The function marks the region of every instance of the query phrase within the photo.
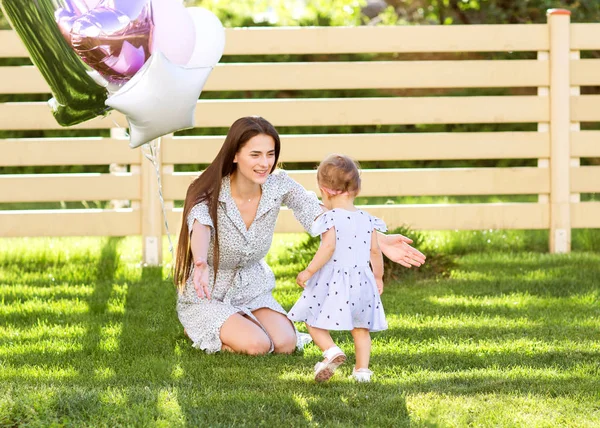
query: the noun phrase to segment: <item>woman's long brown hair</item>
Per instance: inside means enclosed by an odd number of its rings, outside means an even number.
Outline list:
[[[218,207],[218,200],[221,188],[222,178],[234,172],[237,166],[234,162],[235,155],[250,139],[257,135],[267,135],[272,137],[275,143],[275,161],[271,173],[276,167],[280,152],[280,138],[273,125],[262,117],[252,116],[238,119],[231,126],[221,149],[210,165],[192,182],[188,188],[184,204],[182,224],[179,236],[174,273],[174,281],[181,292],[192,270],[193,258],[190,243],[190,231],[188,227],[187,218],[192,208],[199,203],[207,201],[209,212],[214,228],[213,267],[215,280],[219,265],[219,241],[217,211]]]

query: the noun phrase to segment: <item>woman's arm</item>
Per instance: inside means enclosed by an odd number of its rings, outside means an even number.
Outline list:
[[[193,283],[198,297],[210,299],[210,298],[207,257],[211,234],[209,226],[204,225],[194,220],[190,241],[190,245],[193,257],[194,263]]]
[[[418,267],[425,263],[426,256],[408,244],[412,243],[411,239],[399,234],[386,235],[382,233],[377,233],[376,235],[380,249],[390,260],[403,266],[409,268],[413,266]]]
[[[320,245],[312,260],[309,264],[306,269],[299,273],[297,277],[297,284],[304,288],[306,282],[320,269],[322,268],[333,255],[336,245],[336,241],[335,228],[331,228],[322,234],[322,240]]]

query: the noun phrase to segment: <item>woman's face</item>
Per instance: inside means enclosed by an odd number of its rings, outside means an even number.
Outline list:
[[[236,163],[239,176],[256,184],[263,184],[266,180],[272,169],[275,162],[275,142],[271,136],[263,134],[259,134],[251,138],[236,154],[234,158],[234,163]]]

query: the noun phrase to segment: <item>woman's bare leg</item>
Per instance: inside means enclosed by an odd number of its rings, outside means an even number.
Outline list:
[[[291,353],[295,350],[297,341],[296,333],[292,323],[286,316],[271,309],[267,308],[261,308],[252,312],[266,330],[274,345],[274,353]]]
[[[356,328],[351,331],[355,344],[356,362],[355,368],[358,369],[362,368],[368,368],[369,364],[371,348],[371,339],[370,334],[368,329],[362,328]]]
[[[271,347],[271,341],[269,337],[256,323],[241,315],[236,313],[229,317],[222,326],[220,332],[220,338],[223,343],[222,350],[226,350],[241,353],[245,353],[253,355],[264,354],[268,353]]]

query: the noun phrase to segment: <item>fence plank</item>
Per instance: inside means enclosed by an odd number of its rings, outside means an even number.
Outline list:
[[[15,31],[11,30],[0,30],[0,58],[21,57],[29,57],[27,50]]]
[[[571,121],[576,122],[585,122],[600,121],[600,95],[584,95],[580,96],[575,96],[571,97]]]
[[[318,126],[412,124],[487,123],[516,123],[548,121],[548,97],[528,96],[478,96],[476,97],[424,97],[378,98],[247,100],[209,100],[199,101],[195,113],[195,126],[200,127],[227,127],[240,117],[251,115],[259,115],[269,119],[275,126]],[[0,129],[14,130],[31,129],[59,129],[60,125],[54,120],[46,103],[0,103]],[[108,117],[98,118],[76,125],[70,129],[105,129],[120,126],[126,128],[127,124],[121,113],[113,112]]]
[[[600,166],[581,166],[579,167],[575,167],[570,169],[571,179],[571,193],[600,193]]]
[[[571,39],[570,46],[571,50],[600,50],[600,24],[594,23],[577,23],[571,24],[570,29]]]
[[[131,174],[124,173],[120,174],[38,174],[0,175],[0,202],[46,202],[69,201],[98,201],[140,199],[140,177]]]
[[[525,168],[460,168],[438,169],[404,169],[364,170],[362,174],[363,180],[361,196],[416,196],[439,195],[466,195],[533,194],[549,192],[549,173],[547,169],[523,167]],[[184,200],[188,185],[198,175],[194,173],[179,173],[171,176],[163,176],[163,190],[165,199],[172,200]],[[316,182],[316,173],[312,171],[290,171],[289,175],[309,190],[317,191]]]
[[[423,133],[403,134],[399,133],[359,134],[323,134],[301,135],[281,135],[282,148],[280,158],[280,162],[318,162],[326,155],[332,153],[344,153],[360,161],[429,160],[473,159],[529,159],[549,156],[549,133],[527,132],[457,133]],[[201,136],[197,137],[188,136],[165,139],[162,146],[164,164],[191,164],[195,163],[206,164],[212,161],[220,149],[224,140],[224,136],[207,137]]]
[[[312,27],[265,28],[255,27],[244,29],[232,29],[227,31],[226,55],[285,54],[365,53],[460,52],[532,51],[547,50],[549,45],[548,30],[545,24],[523,25],[472,25],[440,26],[372,26],[350,27]]]
[[[64,236],[122,236],[137,235],[141,234],[139,213],[132,210],[44,210],[31,211],[0,211],[0,236],[7,237]]]
[[[571,61],[571,85],[576,86],[589,86],[600,85],[600,59],[585,59],[581,60],[575,60]]]
[[[600,131],[577,131],[571,133],[571,157],[600,157]]]
[[[547,204],[527,203],[518,203],[514,204],[488,204],[390,205],[367,206],[363,207],[370,213],[384,219],[389,229],[407,225],[414,229],[433,230],[455,230],[518,229],[547,229],[549,225],[549,212]],[[283,208],[280,213],[275,231],[279,233],[295,233],[305,231],[297,221],[290,210]],[[181,208],[169,212],[167,216],[171,230],[180,231],[182,212]]]
[[[462,52],[532,51],[548,50],[549,43],[547,26],[543,24],[518,24],[511,25],[406,26],[317,27],[273,27],[230,28],[226,29],[225,55],[321,54],[360,53]],[[10,30],[2,30],[0,34],[0,57],[28,57],[27,52],[15,32]]]
[[[66,138],[62,139],[54,138],[26,139],[0,139],[0,166],[45,166],[68,165],[108,165],[112,163],[123,164],[135,164],[141,162],[138,152],[129,148],[127,139],[95,138]]]
[[[572,228],[600,228],[600,202],[580,202],[582,203],[572,204],[571,206]]]
[[[402,61],[287,63],[218,64],[212,73],[203,91],[288,90],[353,89],[402,88],[479,88],[502,87],[528,87],[548,85],[548,65],[536,60],[495,60],[493,61]],[[49,93],[50,89],[37,69],[31,65],[21,67],[0,67],[0,94],[37,93]]]

